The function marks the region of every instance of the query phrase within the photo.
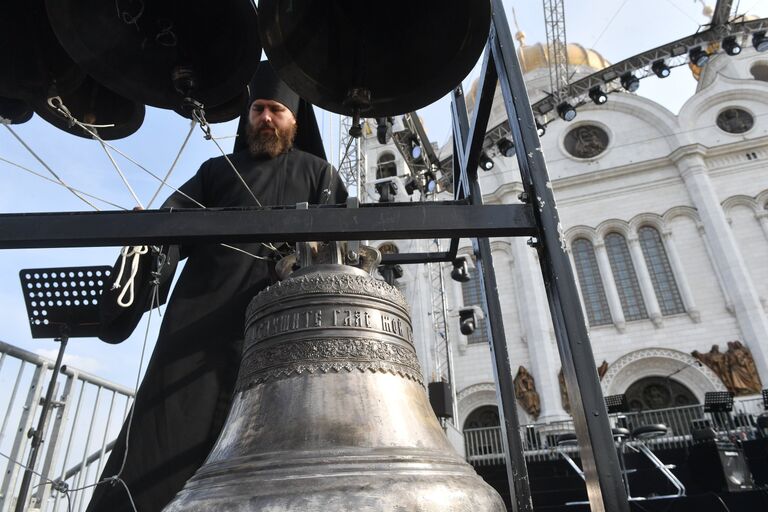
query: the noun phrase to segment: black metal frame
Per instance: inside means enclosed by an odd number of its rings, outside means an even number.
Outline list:
[[[492,0],[493,16],[480,85],[481,93],[475,107],[472,122],[468,121],[461,87],[455,90],[452,103],[454,134],[454,190],[456,201],[415,205],[376,204],[348,210],[343,207],[244,209],[119,212],[86,212],[0,215],[0,248],[103,246],[217,242],[451,238],[448,252],[388,255],[385,263],[416,263],[454,260],[460,237],[472,237],[482,279],[499,400],[513,509],[520,512],[533,509],[516,411],[512,371],[488,237],[531,236],[538,253],[581,451],[591,511],[629,512],[629,506],[585,323],[569,259],[565,251],[557,211],[522,74],[501,0]],[[478,161],[490,113],[497,78],[500,82],[526,196],[535,199],[535,204],[483,205],[477,174]]]

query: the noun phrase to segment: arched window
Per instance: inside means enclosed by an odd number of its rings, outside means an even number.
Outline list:
[[[647,313],[626,240],[620,233],[610,233],[605,238],[606,249],[611,266],[612,272],[626,320],[635,320],[647,318]]]
[[[638,237],[647,267],[649,271],[655,292],[663,315],[671,315],[685,312],[684,306],[659,232],[654,227],[645,226],[638,229]]]
[[[483,302],[482,300],[481,285],[478,274],[475,269],[470,268],[469,271],[470,280],[461,284],[462,288],[463,306],[467,307],[476,305],[482,308]],[[488,343],[487,327],[485,319],[478,319],[474,332],[467,337],[468,344],[479,343]]]
[[[376,179],[378,179],[395,176],[397,175],[397,168],[395,162],[395,157],[393,153],[389,152],[385,152],[379,156],[377,163]]]
[[[610,324],[612,320],[603,285],[592,245],[588,240],[581,238],[575,240],[572,244],[572,248],[576,270],[585,304],[589,324],[593,326]]]

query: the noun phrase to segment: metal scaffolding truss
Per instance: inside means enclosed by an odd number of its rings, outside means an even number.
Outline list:
[[[635,55],[569,84],[553,92],[548,96],[532,105],[533,112],[541,123],[545,125],[557,118],[556,107],[565,100],[572,106],[576,107],[590,101],[588,94],[591,88],[599,87],[606,93],[618,91],[622,89],[617,79],[628,73],[633,73],[637,78],[641,79],[654,74],[651,67],[654,62],[662,60],[671,68],[689,64],[689,49],[699,47],[710,53],[718,51],[720,42],[726,37],[736,37],[741,46],[747,47],[749,35],[755,32],[768,30],[768,18],[753,20],[739,19],[721,24],[713,24],[705,30]]]

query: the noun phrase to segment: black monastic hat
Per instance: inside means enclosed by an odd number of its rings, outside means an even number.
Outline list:
[[[297,122],[297,132],[294,144],[295,148],[307,152],[325,160],[326,156],[322,140],[312,104],[301,98],[278,77],[267,60],[260,63],[249,85],[249,101],[245,112],[241,115],[238,127],[237,136],[233,151],[236,152],[247,148],[246,131],[250,106],[255,99],[268,99],[280,102],[293,112]]]

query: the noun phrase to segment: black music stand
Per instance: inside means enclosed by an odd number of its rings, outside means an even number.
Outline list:
[[[712,415],[713,424],[718,428],[730,431],[731,428],[730,413],[733,409],[734,401],[734,394],[728,391],[705,392],[704,408],[704,412]]]
[[[103,287],[111,272],[110,266],[32,269],[20,270],[20,280],[33,338],[52,338],[61,343],[36,429],[30,431],[28,435],[31,439],[30,453],[15,508],[16,512],[23,512],[26,505],[26,498],[41,443],[47,417],[52,403],[54,390],[61,367],[64,353],[69,337],[94,337],[98,335],[99,323],[99,303]]]
[[[605,403],[609,414],[616,413],[625,413],[630,412],[629,406],[627,398],[625,394],[619,394],[617,395],[610,395],[604,397]]]

